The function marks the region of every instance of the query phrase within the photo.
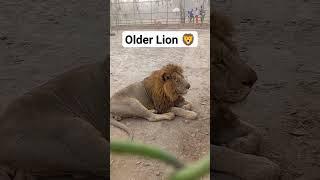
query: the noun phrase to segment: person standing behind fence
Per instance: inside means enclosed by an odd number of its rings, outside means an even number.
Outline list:
[[[192,8],[189,12],[189,21],[191,24],[191,20],[193,24],[194,22],[194,17],[193,10]]]
[[[201,20],[201,24],[203,24],[205,15],[205,11],[202,5],[200,11]]]
[[[199,9],[196,8],[195,10],[195,14],[196,24],[198,24],[198,19],[200,14]]]

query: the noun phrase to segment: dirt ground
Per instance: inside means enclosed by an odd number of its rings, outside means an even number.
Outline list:
[[[280,165],[282,169],[282,180],[320,180],[320,69],[320,52],[320,2],[316,0],[285,0],[277,1],[265,0],[255,1],[251,0],[231,1],[214,2],[215,8],[231,17],[236,25],[237,41],[243,58],[257,71],[258,79],[253,92],[249,95],[247,103],[234,109],[242,119],[247,120],[259,128],[263,133],[262,154]]]
[[[200,114],[198,120],[187,120],[177,116],[173,121],[149,122],[143,119],[127,119],[121,120],[133,130],[134,134],[134,141],[157,146],[173,154],[184,162],[192,162],[198,160],[208,154],[210,136],[209,132],[210,94],[209,75],[210,77],[209,58],[209,45],[210,39],[209,30],[198,30],[199,36],[199,45],[195,48],[123,48],[121,44],[121,32],[116,33],[116,36],[111,36],[110,42],[111,44],[110,50],[111,56],[111,77],[110,81],[111,87],[111,95],[118,90],[136,81],[140,81],[147,76],[153,71],[160,68],[168,63],[175,63],[180,65],[184,68],[186,76],[191,85],[191,87],[186,97],[189,101],[193,103],[194,110]],[[149,180],[165,179],[172,172],[172,168],[165,164],[139,157],[122,156],[111,154],[111,179],[118,180],[140,180],[144,179]],[[111,140],[122,139],[126,139],[127,135],[123,131],[111,126]]]

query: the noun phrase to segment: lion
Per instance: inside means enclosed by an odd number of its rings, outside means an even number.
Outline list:
[[[193,42],[193,35],[191,34],[184,34],[183,36],[183,40],[184,44],[188,45],[188,46],[192,44]]]
[[[187,93],[190,86],[189,82],[184,77],[182,68],[175,64],[167,64],[159,70],[152,72],[151,75],[138,82],[132,84],[120,90],[113,95],[110,100],[110,112],[115,120],[120,120],[123,118],[134,117],[138,117],[146,119],[150,121],[172,120],[176,116],[183,117],[189,119],[197,119],[197,113],[191,110],[192,106],[190,102],[186,101],[183,96]],[[122,125],[121,129],[124,129],[127,133],[132,135],[127,128]],[[118,127],[119,123],[115,124],[111,124]]]
[[[278,180],[280,172],[279,166],[266,158],[254,155],[259,152],[259,148],[261,140],[260,132],[253,126],[244,121],[240,120],[238,116],[233,113],[230,108],[230,105],[244,101],[251,91],[253,86],[257,80],[257,75],[255,71],[240,59],[239,53],[235,44],[232,40],[234,29],[230,19],[214,11],[211,14],[213,21],[211,32],[211,39],[213,46],[211,46],[211,52],[213,55],[211,62],[211,85],[213,93],[213,107],[214,112],[213,121],[210,132],[214,135],[211,139],[211,151],[213,164],[211,174],[215,180],[226,180],[230,179],[239,180]]]
[[[0,116],[0,179],[24,179],[30,176],[35,177],[50,177],[66,179],[74,179],[70,176],[82,176],[91,179],[106,179],[108,170],[109,148],[109,143],[107,139],[109,135],[109,131],[107,119],[109,114],[107,108],[107,103],[109,99],[108,77],[106,76],[107,68],[105,62],[97,62],[79,67],[66,72],[18,97],[6,106]],[[105,61],[110,61],[107,57]]]

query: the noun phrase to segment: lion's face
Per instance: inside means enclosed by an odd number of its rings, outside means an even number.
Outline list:
[[[185,95],[190,87],[190,85],[183,75],[183,70],[180,66],[173,64],[168,64],[160,69],[152,72],[150,76],[146,77],[143,81],[144,88],[146,89],[148,95],[152,100],[155,106],[155,109],[159,112],[167,112],[181,96]]]
[[[183,42],[187,45],[191,45],[193,41],[193,35],[191,34],[184,34],[183,37]]]
[[[190,86],[189,82],[186,80],[182,73],[183,73],[182,68],[176,65],[172,64],[169,64],[165,66],[160,70],[161,74],[161,79],[163,86],[164,91],[168,97],[169,97],[173,100],[175,100],[178,96],[182,96],[186,94],[187,93]]]
[[[217,27],[218,27],[225,32],[219,32],[219,29],[213,33],[213,47],[211,47],[211,51],[213,54],[213,58],[211,71],[213,72],[213,80],[210,81],[213,83],[214,93],[214,98],[226,102],[233,103],[240,102],[246,98],[250,92],[253,86],[257,79],[257,76],[254,70],[250,68],[247,64],[240,59],[238,51],[231,40],[230,33],[229,35],[225,33],[226,28],[223,28],[223,23],[219,22],[219,17],[216,16]],[[222,19],[225,21],[228,19]]]
[[[165,89],[170,89],[170,93],[169,91],[165,91],[171,94],[174,93],[178,95],[185,95],[190,87],[190,85],[186,79],[185,79],[183,75],[175,72],[174,72],[170,74],[166,73],[163,74],[164,86]]]

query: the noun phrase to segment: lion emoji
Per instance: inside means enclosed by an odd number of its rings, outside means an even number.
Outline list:
[[[188,46],[192,44],[193,42],[193,38],[194,40],[193,34],[184,34],[183,36],[183,40],[184,44]]]

